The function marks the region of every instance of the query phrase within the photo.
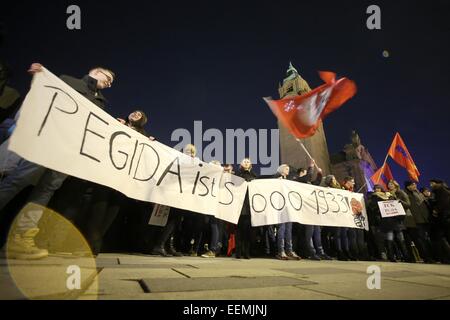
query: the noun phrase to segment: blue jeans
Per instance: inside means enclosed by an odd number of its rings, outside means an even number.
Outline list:
[[[266,254],[270,254],[271,252],[271,243],[275,244],[276,241],[275,230],[273,225],[267,225],[269,226],[264,226],[264,234],[265,252]]]
[[[18,162],[18,166],[8,173],[8,174],[0,183],[0,209],[4,208],[16,195],[26,187],[31,184],[37,179],[39,179],[27,201],[46,207],[55,191],[60,188],[67,176],[61,173],[41,166],[23,159]],[[31,228],[36,228],[43,213],[43,210],[33,210],[22,212],[17,221],[16,228],[16,233],[22,233]]]
[[[366,244],[364,238],[364,230],[360,229],[353,228],[349,228],[348,231],[348,237],[350,244],[350,248],[357,256],[365,254],[366,250]]]
[[[289,223],[284,223],[279,225],[278,227],[277,238],[278,252],[280,255],[283,251],[288,253],[293,251],[292,240],[292,222],[287,222]]]
[[[209,221],[211,229],[211,242],[209,248],[212,252],[217,253],[218,249],[219,249],[218,244],[219,246],[219,227],[218,220],[213,216],[211,216]]]
[[[305,247],[309,249],[309,253],[311,256],[318,255],[324,255],[325,253],[322,245],[321,236],[321,230],[320,226],[310,225],[305,225],[305,237],[306,245]]]
[[[336,249],[339,252],[345,251],[349,252],[349,243],[347,234],[348,228],[346,227],[337,227],[333,228],[333,235],[335,243]]]
[[[396,236],[397,240],[401,241],[405,241],[404,235],[402,231],[389,231],[384,233],[385,240],[389,241],[393,241],[394,239],[394,235]]]

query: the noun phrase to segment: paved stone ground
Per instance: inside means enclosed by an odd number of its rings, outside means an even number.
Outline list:
[[[167,258],[152,256],[125,254],[101,254],[95,259],[66,257],[52,256],[44,260],[32,262],[22,261],[10,261],[0,260],[0,299],[22,299],[26,298],[41,299],[101,299],[194,300],[288,300],[311,299],[315,300],[388,299],[450,299],[450,265],[441,265],[371,262],[310,261],[281,261],[273,259],[261,259],[239,260],[231,258],[171,257]],[[371,290],[367,289],[367,268],[370,264],[381,267],[381,290]],[[67,290],[67,280],[72,274],[68,271],[68,266],[80,266],[80,290]]]

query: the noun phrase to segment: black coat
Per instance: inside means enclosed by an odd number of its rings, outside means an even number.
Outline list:
[[[438,189],[433,190],[434,198],[432,202],[431,202],[433,210],[437,211],[437,217],[439,221],[444,221],[449,222],[450,218],[450,191],[447,187],[443,187]]]
[[[410,205],[411,203],[410,209],[416,223],[417,224],[425,224],[429,222],[430,211],[427,203],[424,196],[419,192],[418,191],[414,191],[412,192],[406,189],[406,193],[408,194],[410,201]]]
[[[321,184],[322,178],[323,177],[322,173],[318,172],[315,180],[313,181],[312,175],[313,169],[312,167],[309,167],[305,176],[301,177],[298,176],[298,175],[293,178],[293,182],[294,181],[302,183],[306,183],[318,186]]]
[[[59,78],[90,101],[102,109],[105,109],[107,101],[100,91],[97,87],[97,80],[87,75],[81,79],[79,79],[69,76],[65,75],[61,75]]]
[[[369,225],[375,226],[380,228],[381,232],[396,231],[404,230],[405,229],[403,221],[404,221],[404,216],[397,216],[385,218],[382,218],[380,210],[378,206],[378,202],[387,200],[381,198],[374,193],[372,193],[369,199]],[[388,200],[397,200],[392,195]]]
[[[249,182],[257,178],[257,175],[252,171],[243,170],[241,167],[236,175],[244,179],[248,182]],[[250,203],[248,197],[249,199],[248,188],[244,199],[244,201],[243,206],[241,211],[241,215],[250,215]]]

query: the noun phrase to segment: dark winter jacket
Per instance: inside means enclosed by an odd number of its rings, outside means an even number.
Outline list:
[[[449,222],[450,218],[450,191],[447,187],[444,186],[438,189],[433,189],[434,199],[432,202],[432,208],[437,214],[437,218],[440,222],[441,221]]]
[[[320,185],[323,176],[322,173],[318,172],[315,180],[313,181],[312,175],[313,171],[313,167],[309,167],[305,176],[301,177],[298,176],[298,175],[293,178],[293,180],[297,182],[304,183],[312,184],[317,186]]]
[[[396,199],[401,203],[406,215],[404,217],[404,223],[407,229],[408,228],[415,228],[417,227],[416,222],[412,214],[410,209],[411,205],[411,203],[409,198],[405,191],[401,190],[398,190],[395,194]]]
[[[430,221],[429,220],[430,211],[424,196],[419,192],[417,191],[412,191],[406,190],[406,192],[410,200],[410,205],[411,203],[410,209],[416,223],[417,224],[426,224]]]
[[[237,174],[237,176],[238,176],[249,182],[257,178],[257,176],[252,170],[248,171],[241,168],[240,168]],[[250,204],[249,199],[248,190],[247,190],[242,209],[241,214],[242,215],[250,215]]]
[[[396,198],[392,195],[385,199],[381,197],[376,193],[372,193],[369,199],[369,224],[375,227],[379,227],[382,232],[395,231],[399,231],[404,229],[404,223],[403,225],[404,216],[396,216],[392,217],[382,218],[380,210],[378,204],[379,201],[396,200]]]
[[[97,80],[87,75],[81,79],[79,79],[69,76],[65,75],[61,75],[59,78],[90,101],[102,109],[105,109],[107,101],[105,97],[104,97],[99,89],[97,89]]]

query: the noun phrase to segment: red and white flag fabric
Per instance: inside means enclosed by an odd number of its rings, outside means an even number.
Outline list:
[[[322,120],[332,112],[336,110],[356,94],[357,90],[356,84],[352,81],[346,78],[342,78],[336,81],[335,78],[335,73],[329,72],[319,72],[321,78],[325,83],[306,94],[287,97],[279,100],[273,100],[270,98],[264,98],[274,114],[293,135],[297,138],[306,138],[314,135]]]

